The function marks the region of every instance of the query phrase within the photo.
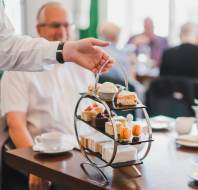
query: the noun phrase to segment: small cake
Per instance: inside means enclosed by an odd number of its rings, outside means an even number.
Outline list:
[[[81,118],[86,121],[88,122],[92,122],[94,121],[95,123],[95,119],[97,115],[97,114],[102,113],[103,113],[105,109],[103,105],[95,102],[93,103],[84,109],[81,114]]]
[[[137,105],[138,102],[136,93],[134,92],[124,91],[122,91],[118,94],[117,99],[117,103],[118,105],[122,105],[127,106],[127,105],[129,106],[133,106]]]
[[[130,128],[126,127],[122,127],[120,130],[120,140],[123,141],[128,141],[131,137],[131,132]]]
[[[126,119],[128,123],[132,123],[134,118],[132,114],[127,114]]]
[[[112,101],[113,97],[117,92],[118,94],[118,89],[115,84],[114,84],[110,82],[106,82],[102,84],[101,85],[98,89],[98,94],[100,98],[106,101]]]
[[[97,114],[97,115],[95,119],[95,125],[98,130],[105,132],[105,124],[109,119],[109,117],[107,115],[101,113]]]
[[[131,129],[132,137],[133,135],[132,139],[132,143],[136,143],[137,142],[141,139],[140,138],[142,131],[141,126],[138,124],[134,124]]]
[[[127,125],[127,121],[125,117],[121,116],[114,116],[113,119],[114,121],[118,121],[121,122],[125,127]]]
[[[124,145],[119,145],[117,148],[116,156],[115,157],[113,163],[127,162],[133,160],[137,160],[137,149],[135,147],[126,145],[122,146]],[[105,148],[104,146],[102,153],[102,157],[105,161],[109,162],[112,156],[113,152],[113,146],[106,146]]]
[[[90,133],[92,134],[80,135],[80,142],[81,144],[84,148],[88,148],[88,141],[90,138],[91,137],[96,133]]]
[[[105,133],[106,133],[112,136],[114,135],[114,132],[113,127],[111,122],[106,122],[105,125]],[[120,121],[116,121],[115,124],[116,129],[118,137],[119,137],[121,128],[123,127],[123,125]]]
[[[101,113],[97,114],[96,119],[95,117],[95,121],[94,125],[95,123],[94,127],[95,125],[98,129],[102,129],[103,133],[105,130],[105,122],[109,121],[109,115],[106,109],[103,113]],[[111,115],[112,117],[115,116],[115,113],[111,111]]]
[[[101,144],[104,143],[112,142],[112,140],[108,137],[103,135],[98,132],[93,132],[95,133],[92,133],[88,135],[82,135],[81,138],[81,143],[84,147],[89,149],[94,152],[100,152],[101,150]]]
[[[110,149],[114,144],[114,142],[112,141],[108,141],[110,142],[99,143],[99,152],[102,156],[104,153],[104,151],[107,150],[105,149],[109,147]]]
[[[140,136],[142,131],[141,128],[142,127],[138,124],[134,124],[132,127],[132,135],[135,136]]]
[[[89,143],[90,141],[89,146],[88,148],[94,152],[99,152],[99,147],[100,149],[99,145],[100,143],[109,142],[112,140],[108,137],[101,134],[97,132],[95,135],[91,136],[90,135]]]
[[[93,104],[92,102],[92,108],[97,114],[102,113],[106,110],[105,109],[103,105],[99,103],[94,102]]]
[[[88,106],[83,112],[82,110],[81,117],[84,121],[91,122],[89,121],[93,121],[91,120],[96,117],[97,113],[97,112],[92,109],[91,106]]]

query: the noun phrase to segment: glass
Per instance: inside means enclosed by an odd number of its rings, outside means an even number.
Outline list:
[[[67,29],[68,28],[72,27],[70,26],[74,26],[74,25],[70,23],[65,23],[54,22],[50,23],[43,23],[38,25],[41,27],[47,27],[45,26],[52,28],[57,29],[61,27],[62,26]]]

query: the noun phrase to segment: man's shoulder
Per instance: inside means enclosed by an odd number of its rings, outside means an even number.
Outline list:
[[[174,47],[170,47],[164,50],[164,54],[171,54],[177,52],[180,47],[181,46],[172,46]]]

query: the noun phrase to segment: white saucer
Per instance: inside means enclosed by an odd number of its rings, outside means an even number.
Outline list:
[[[166,130],[170,129],[170,125],[166,123],[163,123],[151,121],[151,126],[153,130]]]
[[[175,119],[173,118],[161,115],[160,115],[150,118],[151,126],[153,130],[168,130],[174,125]]]
[[[66,145],[59,147],[61,148],[51,149],[47,149],[43,146],[40,144],[36,144],[33,146],[33,150],[40,153],[49,154],[54,154],[63,153],[69,151],[71,151],[74,147],[74,145],[69,143],[65,144]]]
[[[188,135],[182,135],[176,138],[176,143],[184,146],[191,147],[198,147],[198,136]]]
[[[198,173],[195,172],[191,174],[190,173],[189,177],[196,181],[198,181]]]

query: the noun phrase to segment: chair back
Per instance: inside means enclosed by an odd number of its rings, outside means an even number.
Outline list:
[[[150,116],[160,115],[164,115],[172,117],[185,116],[191,116],[195,115],[191,107],[194,101],[194,99],[198,97],[198,80],[189,78],[179,77],[167,76],[165,77],[160,77],[152,81],[148,90],[146,94],[146,104],[148,107],[148,111]]]

